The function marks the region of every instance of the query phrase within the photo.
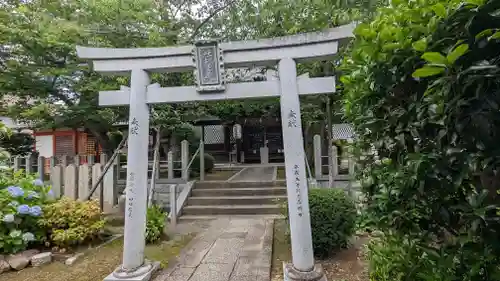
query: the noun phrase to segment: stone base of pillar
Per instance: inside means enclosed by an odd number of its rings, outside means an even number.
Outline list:
[[[160,262],[152,262],[146,261],[143,266],[135,270],[130,272],[126,272],[121,269],[121,267],[117,268],[115,271],[104,278],[104,281],[150,281],[153,273],[157,271],[160,266]]]
[[[327,279],[325,275],[322,267],[320,264],[316,264],[313,270],[309,272],[305,272],[299,271],[293,267],[293,265],[289,263],[283,263],[284,275],[284,280],[287,281],[327,281]]]

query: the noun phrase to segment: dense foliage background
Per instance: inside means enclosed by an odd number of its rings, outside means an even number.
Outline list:
[[[392,1],[392,6],[379,9],[374,21],[358,25],[350,56],[344,60],[343,67],[346,74],[342,79],[344,87],[346,115],[355,125],[359,139],[358,146],[360,153],[374,147],[377,155],[363,155],[360,165],[360,175],[372,220],[386,235],[371,246],[371,280],[500,280],[500,219],[499,212],[500,114],[500,1],[462,1],[426,0],[422,1]]]

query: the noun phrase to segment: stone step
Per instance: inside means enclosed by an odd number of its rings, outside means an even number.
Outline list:
[[[196,206],[185,206],[182,211],[182,215],[250,215],[271,214],[276,215],[280,214],[281,210],[279,205],[275,204],[270,204],[268,205],[218,205]]]
[[[260,187],[258,188],[224,188],[202,189],[198,189],[196,188],[192,190],[191,198],[196,197],[224,196],[266,196],[277,195],[286,195],[286,187]]]
[[[266,214],[264,215],[183,215],[179,217],[179,221],[184,222],[190,222],[204,220],[213,220],[221,218],[228,218],[235,219],[233,218],[246,219],[282,219],[286,218],[283,215],[279,214],[280,215],[272,214]]]
[[[280,187],[286,187],[285,181],[264,181],[260,182],[252,181],[229,181],[231,182],[225,181],[204,181],[202,182],[196,182],[193,189],[203,189],[226,188],[252,188],[273,187],[273,186]]]
[[[287,197],[283,195],[268,195],[266,196],[234,196],[200,197],[193,197],[189,198],[187,203],[189,206],[208,205],[248,205],[255,204],[253,205],[264,204],[276,204],[278,200],[286,200]]]

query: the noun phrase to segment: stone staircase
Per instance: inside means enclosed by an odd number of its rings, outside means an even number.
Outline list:
[[[250,182],[244,182],[208,181],[206,182],[197,182],[193,187],[191,194],[182,210],[180,220],[215,219],[222,216],[243,216],[248,217],[257,216],[273,218],[281,217],[281,210],[278,200],[282,201],[286,200],[286,189],[284,181]]]

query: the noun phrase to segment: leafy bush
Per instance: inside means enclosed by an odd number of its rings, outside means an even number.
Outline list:
[[[48,235],[48,245],[53,245],[64,248],[81,244],[92,240],[98,238],[105,224],[98,202],[96,200],[84,201],[77,201],[64,197],[53,203],[47,205],[43,207],[44,215],[37,223],[47,231]]]
[[[312,232],[314,253],[320,257],[324,257],[332,254],[332,250],[342,248],[347,246],[349,238],[354,234],[356,219],[356,208],[352,199],[348,197],[343,190],[337,189],[327,189],[310,189],[309,194],[309,200]]]
[[[206,156],[204,158],[205,162],[204,161],[205,168],[205,172],[211,172],[215,166],[215,158],[211,155],[207,153],[203,154]],[[200,160],[199,155],[198,153],[193,161],[191,169],[196,172],[199,172],[200,170]]]
[[[37,222],[43,213],[42,209],[44,204],[49,201],[50,187],[43,184],[43,182],[33,176],[25,176],[23,171],[16,172],[9,171],[0,174],[0,254],[11,253],[16,253],[26,249],[31,245],[43,242],[45,235],[44,230],[37,226]]]
[[[356,223],[356,208],[353,201],[344,191],[339,189],[311,188],[309,191],[309,203],[311,222],[313,245],[314,254],[320,257],[326,257],[332,254],[334,250],[342,248],[347,246],[349,238],[354,234]],[[281,205],[288,220],[288,207],[285,203]]]
[[[156,242],[161,239],[164,232],[166,217],[167,214],[158,206],[154,205],[149,207],[147,211],[147,217],[146,240],[147,243],[152,243]]]
[[[500,280],[500,245],[498,241],[500,230],[500,217],[498,213],[500,202],[498,192],[500,180],[500,79],[500,1],[494,0],[480,1],[425,0],[421,1],[393,1],[393,5],[379,10],[373,22],[359,25],[356,30],[356,38],[349,57],[343,64],[344,75],[341,79],[344,86],[346,116],[355,126],[358,139],[357,143],[359,151],[367,151],[373,146],[380,158],[370,154],[359,160],[360,176],[370,211],[377,227],[386,233],[392,233],[399,238],[389,241],[392,247],[400,249],[410,242],[422,250],[424,261],[413,267],[399,266],[388,256],[380,259],[372,268],[391,273],[382,274],[375,280]],[[412,260],[408,255],[400,261]],[[394,255],[379,251],[379,255]]]
[[[416,275],[420,276],[418,280],[427,280],[431,281],[440,280],[447,280],[441,277],[447,276],[437,272],[445,268],[435,268],[431,258],[423,250],[416,241],[394,235],[388,235],[380,238],[372,239],[368,245],[368,258],[370,266],[369,271],[371,281],[402,280],[402,276],[411,276],[410,280],[415,280],[412,278],[417,278]],[[410,274],[414,272],[415,277]]]

